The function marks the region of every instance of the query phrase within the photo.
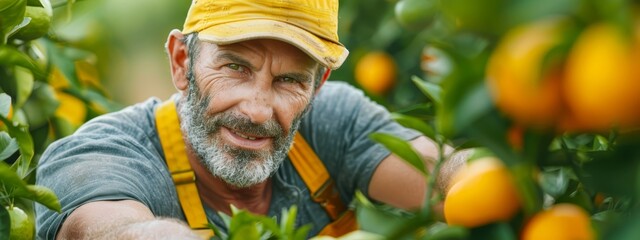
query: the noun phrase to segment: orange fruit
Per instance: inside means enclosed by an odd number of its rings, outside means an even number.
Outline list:
[[[633,54],[634,48],[631,38],[626,38],[616,26],[604,23],[600,23],[589,27],[579,36],[567,60],[566,71],[566,78],[564,82],[565,97],[571,114],[577,124],[582,130],[605,131],[614,126],[618,126],[624,128],[637,122],[640,100],[638,92],[640,88],[640,74],[637,69],[640,58],[640,50],[637,55]]]
[[[392,88],[396,81],[396,67],[394,59],[386,53],[382,52],[369,52],[358,61],[354,70],[355,78],[356,82],[366,91],[377,95],[382,95]]]
[[[444,213],[447,223],[451,225],[459,225],[467,227],[476,227],[499,221],[506,221],[512,218],[518,211],[520,207],[520,200],[509,170],[504,166],[500,160],[494,157],[484,157],[470,162],[455,174],[450,184],[450,189],[447,194],[444,203]]]
[[[54,116],[65,119],[75,127],[78,127],[84,123],[87,115],[87,109],[85,103],[81,100],[73,96],[63,92],[56,91],[56,96],[60,104],[56,110]]]
[[[593,230],[592,229],[589,215],[581,208],[572,204],[556,204],[549,209],[534,215],[526,225],[522,233],[522,240],[546,240],[550,239],[559,240],[586,240],[595,239]]]
[[[490,58],[486,71],[487,84],[498,108],[508,116],[524,126],[531,126],[539,128],[545,128],[553,126],[563,111],[561,92],[561,85],[563,66],[558,63],[544,64],[545,57],[552,49],[562,43],[563,22],[558,19],[550,19],[518,27],[509,32],[501,41]]]

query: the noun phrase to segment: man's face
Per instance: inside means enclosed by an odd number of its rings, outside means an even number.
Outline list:
[[[251,186],[264,181],[276,171],[287,154],[301,118],[310,105],[314,91],[313,83],[318,65],[300,50],[286,43],[274,40],[252,40],[228,45],[218,45],[207,43],[200,43],[200,51],[193,66],[188,95],[180,109],[183,130],[193,149],[211,173],[231,185],[242,188]]]

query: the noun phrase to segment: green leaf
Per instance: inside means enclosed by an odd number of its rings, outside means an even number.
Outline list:
[[[306,224],[306,225],[299,227],[295,232],[293,236],[293,239],[296,240],[302,240],[307,239],[308,235],[308,233],[311,229],[312,225],[310,224]]]
[[[0,115],[5,116],[3,117],[8,117],[11,107],[11,102],[12,104],[11,98],[8,94],[4,93],[0,93]]]
[[[609,149],[609,144],[608,139],[600,135],[596,135],[594,141],[593,146],[593,150],[596,151],[605,151]]]
[[[235,230],[233,235],[230,235],[230,239],[233,240],[237,240],[256,239],[260,239],[260,235],[258,230],[255,224],[254,224],[248,223],[250,224],[242,224]]]
[[[11,66],[17,65],[28,69],[32,71],[35,75],[42,78],[44,74],[41,69],[37,66],[33,60],[24,53],[18,50],[13,47],[6,45],[0,45],[0,65]]]
[[[8,33],[18,24],[22,22],[26,11],[26,0],[16,0],[12,1],[4,1],[2,6],[0,6],[0,45],[3,45],[7,43]]]
[[[19,147],[17,141],[9,136],[9,134],[3,131],[1,132],[0,133],[0,161],[2,161],[9,157],[14,153],[19,150]]]
[[[383,210],[371,205],[358,204],[356,210],[356,215],[360,229],[364,231],[387,236],[396,232],[400,228],[408,224],[413,221],[418,221],[418,219],[414,217],[399,216]],[[409,232],[404,232],[403,235],[408,236],[416,229],[408,229]]]
[[[421,239],[428,240],[441,240],[462,239],[467,239],[469,234],[469,230],[467,228],[459,226],[450,226],[444,223],[436,222],[430,227],[426,230],[426,235]]]
[[[442,101],[442,89],[439,85],[425,81],[416,76],[412,76],[412,80],[421,91],[428,97],[439,107]]]
[[[31,128],[36,128],[46,124],[49,120],[54,114],[56,110],[59,105],[59,103],[55,95],[54,89],[50,85],[38,83],[36,86],[31,96],[28,100],[23,107],[23,109],[28,119]]]
[[[496,222],[476,228],[471,229],[470,235],[469,239],[484,239],[505,240],[517,240],[516,234],[511,228],[509,224],[505,222]]]
[[[435,131],[432,126],[428,124],[424,121],[418,118],[402,114],[396,113],[392,113],[391,115],[392,119],[393,119],[402,125],[406,127],[411,128],[417,130],[423,134],[425,136],[431,139],[436,139],[435,132]]]
[[[46,207],[52,210],[59,212],[61,211],[61,206],[57,197],[54,192],[50,189],[43,186],[33,185],[27,185],[28,194],[24,196],[17,196],[19,197],[23,197],[34,201],[41,204]]]
[[[75,64],[76,60],[85,59],[89,57],[90,53],[79,49],[73,48],[66,46],[61,46],[54,41],[48,40],[49,41],[44,41],[46,49],[49,51],[50,60],[51,64],[56,66],[64,76],[67,80],[68,79],[72,89],[81,89],[81,84],[77,76]]]
[[[31,17],[24,17],[22,21],[23,22],[21,22],[13,27],[13,29],[11,29],[6,35],[9,39],[13,34],[17,32],[21,29],[28,25],[31,21],[32,20]]]
[[[3,185],[7,189],[11,189],[11,192],[8,192],[9,197],[14,197],[13,192],[20,192],[18,193],[28,192],[27,188],[27,184],[4,162],[0,162],[0,184]]]
[[[364,231],[360,230],[356,230],[340,237],[338,238],[341,240],[364,240],[362,239],[371,240],[381,240],[388,239],[384,237],[384,236]],[[325,238],[318,238],[318,240],[325,240]],[[327,238],[327,240],[330,239],[334,239],[332,238]],[[317,238],[312,238],[312,240],[316,239]]]
[[[567,190],[569,183],[570,178],[567,172],[569,170],[563,167],[556,167],[554,168],[548,168],[543,171],[540,175],[540,185],[543,191],[555,198],[557,198],[564,194]]]
[[[288,211],[285,209],[282,210],[281,225],[280,223],[281,229],[281,231],[283,235],[293,235],[295,224],[296,217],[297,213],[297,208],[296,206],[292,206]]]
[[[496,157],[494,153],[490,150],[486,148],[482,147],[476,147],[478,148],[474,148],[472,153],[467,159],[468,162],[473,160],[482,158],[487,157]]]
[[[214,236],[209,239],[211,240],[226,239],[228,238],[227,234],[226,234],[219,229],[218,227],[213,224],[209,223],[208,226],[214,233]]]
[[[620,212],[616,210],[606,210],[593,214],[591,218],[591,222],[594,228],[597,232],[604,233],[608,232],[611,229],[623,224],[627,217],[628,213]]]
[[[19,124],[14,125],[14,123],[8,120],[4,117],[0,115],[0,120],[4,123],[8,130],[10,135],[16,138],[19,148],[21,155],[19,159],[13,164],[17,166],[17,174],[22,178],[26,177],[28,173],[31,160],[34,154],[34,148],[32,139],[27,126]]]
[[[52,121],[54,133],[56,138],[60,138],[68,136],[72,134],[73,134],[76,129],[67,119],[61,117],[53,116],[51,119]]]
[[[407,141],[405,141],[395,136],[389,134],[376,132],[369,135],[370,138],[379,143],[383,145],[392,152],[401,158],[410,165],[416,169],[426,177],[428,173],[424,162],[420,156]]]
[[[463,131],[479,118],[489,112],[493,106],[492,103],[491,98],[485,84],[478,84],[463,95],[459,102],[452,107],[454,107],[452,119],[454,124],[453,131],[457,133],[458,132]]]
[[[225,225],[226,226],[230,226],[231,222],[231,216],[228,215],[220,211],[219,213],[218,211],[218,214],[221,218],[223,222]],[[232,205],[231,205],[232,207],[234,206]]]
[[[588,193],[584,190],[584,188],[579,185],[578,186],[575,190],[576,191],[572,191],[569,193],[564,195],[557,199],[556,203],[570,203],[578,206],[583,208],[585,211],[590,212],[594,209],[592,199]]]
[[[15,104],[16,108],[21,108],[26,101],[29,97],[33,89],[34,82],[34,78],[32,74],[29,70],[22,67],[17,66],[15,68],[16,93],[17,97]]]
[[[640,234],[640,211],[637,209],[630,213],[625,213],[629,216],[619,219],[622,221],[617,221],[615,226],[614,226],[608,231],[603,234],[601,239],[614,240],[633,240],[637,239]]]
[[[357,190],[356,189],[355,196],[355,200],[359,206],[360,205],[367,207],[373,207],[373,205],[368,199],[361,191]]]
[[[11,225],[10,218],[9,214],[7,210],[4,206],[0,205],[0,240],[8,240],[10,235],[10,229]]]

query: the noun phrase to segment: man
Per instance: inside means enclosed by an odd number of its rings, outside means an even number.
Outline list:
[[[432,166],[437,153],[434,143],[414,131],[402,127],[391,120],[387,111],[364,97],[360,91],[341,83],[325,83],[331,69],[339,68],[349,52],[337,41],[337,0],[276,1],[256,0],[193,0],[183,31],[174,30],[169,35],[166,46],[169,57],[173,82],[179,92],[164,104],[155,98],[117,112],[99,117],[87,123],[74,134],[51,145],[42,158],[38,170],[37,183],[54,189],[63,207],[61,215],[37,206],[37,230],[39,238],[78,239],[188,239],[197,237],[184,222],[192,208],[202,208],[207,221],[224,228],[217,211],[230,214],[230,205],[259,214],[277,215],[283,209],[296,204],[299,209],[297,225],[312,223],[311,237],[319,233],[334,219],[324,204],[314,202],[307,180],[288,153],[295,138],[294,149],[304,141],[320,160],[331,180],[322,180],[339,194],[336,200],[349,204],[356,190],[377,201],[407,209],[419,208],[424,198],[425,182],[422,176],[382,146],[371,141],[367,136],[374,132],[387,132],[408,140],[424,155],[428,165]],[[186,172],[172,170],[172,160],[183,157],[188,165],[193,191],[185,196],[176,186],[183,183],[179,175]],[[177,116],[174,124],[164,122],[173,114]],[[179,130],[165,133],[164,126]],[[194,198],[197,204],[184,204]],[[314,167],[309,172],[322,171]]]

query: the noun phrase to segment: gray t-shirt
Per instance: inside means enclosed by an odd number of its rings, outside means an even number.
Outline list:
[[[73,135],[55,142],[45,151],[37,170],[37,184],[51,188],[57,195],[62,205],[62,214],[51,211],[40,205],[36,206],[36,225],[38,238],[54,239],[64,219],[75,209],[83,204],[94,201],[132,199],[143,203],[157,216],[184,219],[172,180],[165,163],[164,156],[155,127],[154,111],[161,101],[153,98],[120,111],[95,118],[84,125]],[[303,119],[299,130],[324,164],[337,185],[342,200],[347,204],[351,202],[355,191],[359,190],[368,196],[368,187],[373,172],[380,162],[391,153],[386,148],[370,140],[368,135],[373,132],[391,133],[409,141],[419,135],[416,131],[404,128],[391,120],[387,111],[364,96],[361,91],[341,82],[327,82],[319,92],[310,111]],[[330,220],[323,208],[312,200],[308,189],[290,162],[287,158],[274,176],[274,184],[269,216],[279,216],[282,209],[295,204],[298,208],[297,225],[312,224],[311,236],[316,235]],[[220,226],[222,222],[214,210],[205,206],[210,222]]]

